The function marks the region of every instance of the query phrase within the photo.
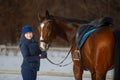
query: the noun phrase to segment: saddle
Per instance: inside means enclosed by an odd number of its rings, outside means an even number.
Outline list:
[[[87,24],[85,24],[79,27],[76,33],[76,39],[77,49],[80,49],[86,40],[89,35],[97,29],[107,26],[114,25],[114,20],[110,17],[103,17],[103,18],[95,20]]]
[[[114,25],[114,20],[110,17],[103,17],[103,18],[95,20],[89,23],[88,24],[88,25],[93,26],[98,28],[103,26]]]

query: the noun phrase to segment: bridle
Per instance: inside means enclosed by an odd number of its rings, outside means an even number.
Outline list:
[[[40,38],[40,43],[43,42],[41,43],[45,43],[46,47],[45,45],[45,50],[48,50],[50,46],[50,44],[47,40],[41,39]],[[52,20],[48,19],[50,20],[45,21],[39,24],[41,25],[42,24],[43,25],[48,22],[50,21],[54,21]]]
[[[48,41],[44,40],[40,40],[40,44],[41,42],[45,43],[46,47],[45,49],[48,50],[50,46],[50,43]]]

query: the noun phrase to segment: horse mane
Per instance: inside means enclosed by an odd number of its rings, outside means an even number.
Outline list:
[[[75,22],[83,24],[84,23],[89,23],[89,21],[76,18],[69,18],[61,16],[54,16],[55,19],[59,19],[64,20],[70,22]]]

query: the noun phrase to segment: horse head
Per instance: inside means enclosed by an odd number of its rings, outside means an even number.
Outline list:
[[[67,35],[62,27],[57,23],[55,18],[53,17],[55,16],[49,15],[49,13],[50,12],[46,11],[46,16],[44,17],[39,16],[40,24],[40,26],[38,28],[40,35],[40,47],[44,50],[48,50],[49,47],[52,42],[56,37],[57,36],[61,37],[62,38],[67,41],[68,41],[67,36]]]

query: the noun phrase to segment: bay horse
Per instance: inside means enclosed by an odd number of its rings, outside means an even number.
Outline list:
[[[91,33],[87,39],[84,44],[78,51],[81,53],[77,54],[76,49],[77,49],[77,45],[75,39],[75,34],[70,34],[74,36],[72,40],[72,48],[71,52],[73,63],[73,69],[75,80],[82,80],[82,75],[84,70],[89,70],[91,72],[91,76],[92,80],[105,80],[106,78],[107,71],[113,69],[113,62],[115,49],[116,43],[117,37],[116,39],[114,32],[117,30],[113,28],[115,27],[111,27],[107,25],[107,26],[101,28]],[[68,31],[66,30],[70,31],[68,27],[68,23],[71,23],[73,28],[74,24],[64,19],[59,19],[55,17],[48,14],[48,11],[46,17],[41,18],[40,16],[39,18],[41,21],[41,23],[38,29],[39,29],[40,33],[40,47],[45,50],[49,49],[48,48],[48,45],[51,44],[52,40],[55,39],[56,36],[58,36],[67,41],[69,40],[66,32]],[[77,27],[75,31],[77,30],[78,26]],[[67,30],[66,27],[66,25],[67,26]],[[67,22],[67,25],[66,24]],[[120,48],[120,45],[119,46]]]

